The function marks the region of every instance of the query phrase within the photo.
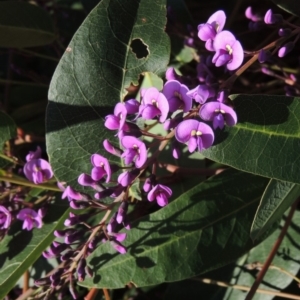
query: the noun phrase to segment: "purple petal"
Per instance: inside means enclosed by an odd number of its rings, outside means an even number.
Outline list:
[[[119,119],[119,128],[120,130],[124,128],[123,127],[125,123],[127,115],[127,111],[125,106],[124,103],[119,102],[115,107],[114,111],[114,115]]]
[[[213,120],[213,128],[215,129],[219,127],[221,129],[223,129],[224,125],[224,118],[222,114],[220,113],[216,115]]]
[[[186,143],[190,138],[191,137],[191,133],[193,130],[197,130],[199,123],[199,121],[191,119],[187,120],[185,120],[178,125],[175,130],[175,136],[178,141],[182,143]]]
[[[215,28],[216,32],[221,32],[223,29],[225,25],[226,19],[226,15],[224,11],[220,10],[211,15],[207,22],[208,23],[212,25]]]
[[[229,31],[223,31],[219,33],[218,33],[215,38],[214,43],[214,47],[215,51],[219,50],[220,49],[226,50],[227,47],[225,46],[232,46],[236,40],[235,36]]]
[[[205,41],[209,40],[210,39],[214,39],[216,35],[216,30],[212,24],[204,23],[205,24],[200,24],[198,27],[198,36],[200,40]]]
[[[127,251],[125,247],[116,243],[112,241],[111,240],[111,244],[115,250],[122,254],[125,254]]]
[[[140,104],[136,99],[131,99],[124,102],[128,115],[129,114],[133,114],[138,113]]]
[[[188,142],[188,149],[190,153],[193,153],[196,149],[198,144],[197,141],[198,143],[198,138],[194,137],[190,137],[189,141]]]
[[[232,48],[232,59],[227,65],[227,69],[230,70],[234,70],[238,68],[239,68],[243,61],[244,57],[244,52],[242,47],[239,41],[235,41],[235,43],[231,46]]]
[[[105,121],[104,126],[110,130],[116,130],[120,128],[120,119],[114,115],[109,115],[105,117]]]

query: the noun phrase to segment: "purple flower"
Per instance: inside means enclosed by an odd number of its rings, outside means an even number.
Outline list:
[[[149,120],[155,118],[153,117],[160,116],[158,120],[162,123],[166,120],[169,110],[169,104],[165,96],[154,87],[151,87],[146,90],[143,94],[142,103],[140,106],[139,111],[139,116],[142,116],[145,120]]]
[[[193,119],[189,119],[182,122],[178,125],[175,131],[175,136],[178,141],[182,143],[188,143],[188,148],[189,152],[194,152],[198,146],[199,152],[210,147],[213,143],[214,139],[214,135],[213,131],[210,126],[202,122]]]
[[[91,162],[93,166],[93,168],[91,172],[91,176],[93,180],[97,181],[103,178],[104,174],[105,175],[107,176],[106,181],[107,184],[110,181],[112,173],[111,170],[110,165],[107,159],[102,156],[98,154],[93,154],[91,157]]]
[[[28,162],[32,160],[33,159],[37,159],[41,158],[41,154],[42,152],[40,147],[38,146],[36,151],[30,151],[26,156],[26,161]]]
[[[125,107],[124,103],[119,103],[115,106],[114,111],[114,113],[115,114],[106,116],[105,121],[105,127],[111,130],[122,130],[125,124],[127,113],[126,107]]]
[[[118,210],[116,218],[117,223],[121,224],[126,219],[126,215],[128,208],[128,203],[127,201],[123,201],[119,207]]]
[[[175,80],[170,80],[165,83],[163,90],[163,93],[166,97],[168,101],[169,105],[169,111],[172,112],[177,111],[175,110],[181,109],[185,112],[188,112],[192,107],[192,99],[188,96],[186,95],[189,90],[186,86]]]
[[[214,51],[213,42],[217,34],[217,33],[221,32],[224,27],[226,20],[226,16],[224,12],[225,11],[220,10],[211,15],[210,18],[206,21],[208,22],[198,25],[198,36],[202,41],[206,41],[206,46],[205,44],[206,49],[210,51]]]
[[[237,41],[233,34],[228,31],[221,31],[215,38],[214,43],[214,47],[216,52],[213,57],[212,61],[217,67],[221,66],[226,65],[228,70],[234,70],[238,68],[242,63],[244,58],[244,54],[243,49],[239,41]]]
[[[230,107],[220,102],[209,102],[202,106],[199,112],[200,117],[204,120],[209,121],[213,121],[213,127],[215,130],[218,126],[221,130],[224,126],[224,122],[225,123],[229,126],[234,126],[237,122],[237,116],[234,110]]]
[[[31,159],[31,160],[27,162],[24,166],[23,170],[25,175],[27,179],[35,183],[35,184],[39,184],[44,182],[48,180],[53,177],[53,172],[50,165],[46,160],[42,159]]]
[[[193,99],[200,104],[202,104],[206,102],[208,98],[214,97],[215,96],[215,92],[214,89],[204,84],[200,84],[195,88],[191,90],[186,95]]]
[[[6,229],[10,226],[12,218],[10,211],[7,210],[4,206],[0,205],[0,230]]]
[[[147,199],[151,202],[155,200],[156,199],[158,205],[163,207],[164,206],[168,204],[168,200],[171,196],[172,194],[172,190],[168,187],[164,185],[160,184],[158,184],[154,186],[148,194]]]
[[[41,228],[42,226],[42,220],[40,215],[32,209],[28,208],[25,208],[21,210],[20,211],[17,215],[17,219],[24,221],[22,229],[27,229],[28,231],[32,230],[33,227]]]
[[[147,156],[147,152],[145,144],[135,137],[129,136],[125,136],[121,139],[121,143],[125,150],[121,157],[124,158],[125,165],[129,165],[131,162],[135,161],[135,164],[136,168],[141,168],[144,164],[146,162]]]

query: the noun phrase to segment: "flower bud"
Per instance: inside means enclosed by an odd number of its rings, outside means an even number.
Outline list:
[[[282,58],[283,57],[287,55],[288,53],[292,51],[294,47],[294,43],[293,42],[289,42],[287,43],[282,47],[278,50],[278,57]]]
[[[123,221],[126,215],[128,207],[128,203],[127,201],[123,201],[120,206],[118,210],[116,219],[117,223],[121,224]]]

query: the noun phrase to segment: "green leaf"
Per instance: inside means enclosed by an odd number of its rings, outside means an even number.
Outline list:
[[[299,104],[300,98],[295,98],[284,96],[262,95],[231,95],[238,118],[238,124],[232,128],[226,127],[225,131],[217,131],[215,139],[214,146],[201,153],[208,158],[244,171],[271,178],[296,183],[300,183],[300,153],[299,149],[300,141],[300,108]]]
[[[21,229],[21,223],[19,220],[14,224],[0,244],[0,300],[15,286],[15,284],[23,274],[40,256],[45,249],[51,244],[55,237],[53,234],[54,230],[58,229],[63,227],[63,223],[68,215],[68,207],[61,202],[61,196],[60,192],[56,198],[56,202],[50,205],[46,216],[43,221],[45,223],[41,229],[34,229],[31,231],[26,231]]]
[[[254,240],[260,236],[271,227],[271,226],[275,221],[280,220],[285,211],[295,202],[297,198],[300,194],[300,185],[295,184],[293,183],[275,180],[271,179],[263,195],[259,206],[254,219],[251,229],[251,238]]]
[[[296,2],[298,1],[290,0],[272,0],[277,6],[286,11],[290,13],[299,17],[300,17],[300,8],[299,3]]]
[[[162,209],[133,223],[124,243],[128,250],[126,254],[120,255],[107,243],[101,245],[89,256],[89,263],[96,275],[93,279],[86,278],[82,285],[89,287],[121,288],[130,282],[137,286],[147,286],[165,282],[178,281],[222,266],[236,259],[255,245],[250,238],[249,234],[252,221],[260,198],[267,184],[268,179],[233,170],[227,170],[196,186]]]
[[[117,1],[103,0],[92,11],[78,30],[62,58],[56,70],[51,83],[49,94],[50,100],[47,111],[47,142],[48,152],[55,175],[59,181],[65,181],[76,187],[78,175],[83,172],[89,173],[91,168],[90,155],[96,152],[106,155],[102,146],[102,141],[107,138],[115,139],[114,133],[104,128],[104,117],[108,114],[113,112],[113,106],[124,98],[127,89],[131,83],[137,85],[139,77],[143,72],[151,72],[162,77],[164,73],[169,59],[170,49],[169,39],[164,30],[166,19],[166,13],[165,0],[150,1],[146,0],[127,0]],[[142,54],[146,57],[138,58],[134,52],[139,56]],[[147,47],[140,51],[141,45]],[[118,159],[110,157],[111,162]],[[142,52],[146,49],[146,54]]]
[[[3,153],[3,149],[5,142],[12,138],[16,136],[16,126],[14,122],[8,115],[1,111],[0,112],[0,153],[1,155]],[[0,167],[3,168],[8,164],[8,161],[0,157]]]
[[[289,226],[288,230],[272,262],[271,266],[264,277],[263,281],[260,285],[260,289],[280,292],[288,286],[293,280],[291,277],[272,267],[273,266],[283,269],[293,275],[296,275],[299,271],[300,267],[299,263],[300,259],[300,255],[298,243],[300,237],[299,232],[300,212],[296,211],[293,217],[291,226]],[[249,254],[243,257],[237,262],[237,266],[232,275],[232,279],[230,283],[240,285],[251,287],[254,283],[255,277],[258,271],[253,270],[249,270],[244,266],[247,264],[251,264],[257,262],[264,263],[268,257],[270,252],[278,237],[281,231],[285,218],[282,221],[281,226],[269,237],[262,243],[250,251]],[[239,300],[245,298],[245,292],[235,289],[228,289],[226,296],[221,299],[228,300]],[[273,295],[268,295],[257,292],[253,298],[255,300],[269,300],[273,298]]]
[[[49,13],[36,5],[30,4],[25,2],[13,1],[4,1],[0,3],[0,47],[13,47],[20,48],[40,46],[46,45],[52,43],[56,37],[52,20]]]

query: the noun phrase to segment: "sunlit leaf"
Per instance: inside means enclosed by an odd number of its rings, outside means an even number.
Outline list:
[[[250,228],[260,198],[267,184],[268,179],[233,170],[228,170],[203,182],[182,195],[176,200],[160,210],[133,223],[132,228],[129,232],[125,244],[128,249],[128,253],[123,255],[118,254],[108,243],[99,246],[92,254],[88,260],[95,273],[95,278],[87,279],[81,284],[88,287],[120,288],[131,282],[137,286],[147,286],[165,282],[178,281],[224,265],[236,259],[255,245],[250,238]]]

